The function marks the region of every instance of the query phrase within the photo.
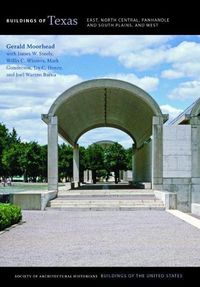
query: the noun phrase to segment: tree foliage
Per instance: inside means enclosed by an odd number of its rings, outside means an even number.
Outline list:
[[[104,150],[100,145],[96,144],[92,144],[87,148],[86,157],[86,165],[88,169],[92,170],[92,175],[93,183],[96,183],[96,178],[98,174],[98,171],[102,170],[104,167]]]
[[[25,180],[31,179],[33,181],[39,180],[43,181],[47,181],[47,145],[39,145],[36,141],[28,142],[22,142],[18,136],[14,127],[10,133],[5,125],[0,123],[0,176],[6,177],[20,176],[24,175]],[[115,176],[115,182],[119,182],[119,171],[133,168],[132,167],[132,148],[125,150],[119,143],[115,143],[104,147],[98,144],[91,144],[88,148],[80,147],[79,154],[80,180],[83,181],[83,172],[87,169],[92,170],[92,176],[94,184],[100,177],[108,178],[111,172],[114,172]],[[60,179],[64,178],[69,182],[73,176],[73,149],[71,146],[64,144],[58,145],[58,155],[59,159],[58,166]]]
[[[70,181],[73,176],[73,151],[72,147],[63,143],[64,144],[59,145],[58,150],[58,155],[59,159],[58,164],[59,174],[59,178],[61,179],[65,178],[65,179]]]
[[[84,181],[83,174],[85,169],[86,171],[87,167],[87,149],[84,147],[80,146],[79,151],[79,165],[80,181],[82,182]]]
[[[17,133],[15,129],[13,128],[12,132],[10,133],[6,126],[4,124],[0,123],[0,175],[1,175],[5,176],[7,172],[7,166],[4,164],[3,159],[3,155],[5,151],[10,151],[8,150],[13,149],[9,152],[12,153],[14,152],[14,145],[20,143],[20,139],[17,137]],[[13,167],[14,169],[14,166]]]
[[[129,148],[125,150],[126,154],[127,170],[132,170],[132,160],[133,152],[133,148],[131,148],[133,147]]]
[[[21,150],[22,144],[20,143],[15,143],[8,149],[4,149],[2,157],[2,164],[5,170],[4,173],[6,176],[10,176],[12,177],[16,175],[22,176],[23,175],[23,171],[20,164],[20,160],[22,155],[22,148]]]
[[[110,172],[113,171],[115,175],[115,183],[118,183],[119,179],[119,171],[122,170],[127,170],[127,158],[125,149],[119,144],[117,142],[107,147],[104,154],[106,170]]]

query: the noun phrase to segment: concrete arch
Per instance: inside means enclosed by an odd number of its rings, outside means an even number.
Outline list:
[[[135,139],[129,132],[126,128],[123,128],[116,125],[106,125],[106,127],[115,128],[122,131],[128,135],[129,135],[131,139],[132,139],[136,146],[136,141]],[[83,130],[81,134],[77,137],[76,142],[78,142],[79,138],[84,134],[89,131],[94,129],[97,128],[103,127],[102,125],[98,126],[99,125],[95,125],[90,127],[89,127],[85,130]]]
[[[83,82],[74,86],[67,90],[57,98],[50,108],[48,114],[49,117],[54,116],[58,116],[58,131],[61,136],[67,140],[70,144],[75,145],[80,135],[94,127],[101,127],[105,126],[118,128],[129,134],[136,142],[138,147],[142,145],[144,141],[150,137],[152,133],[152,116],[162,116],[162,113],[158,105],[148,93],[136,86],[127,82],[111,79],[97,79]]]
[[[104,88],[109,88],[107,87],[123,89],[131,92],[135,94],[135,96],[142,98],[142,99],[150,105],[155,112],[156,115],[162,115],[162,113],[158,105],[154,99],[145,91],[137,86],[127,82],[120,80],[102,78],[104,79],[95,79],[82,82],[76,85],[75,85],[67,90],[58,97],[51,106],[48,113],[53,115],[56,111],[60,105],[62,105],[64,101],[65,101],[76,94],[84,90],[86,90],[97,87],[99,88],[103,87]]]
[[[149,142],[150,137],[153,135],[152,153],[152,181],[154,185],[162,185],[162,128],[165,118],[155,100],[146,92],[140,88],[130,83],[124,81],[112,79],[96,79],[83,82],[70,88],[60,95],[54,102],[50,108],[48,114],[42,116],[42,118],[48,125],[48,182],[50,190],[57,189],[58,175],[58,159],[57,152],[58,134],[60,135],[74,147],[74,181],[79,181],[79,157],[77,141],[81,135],[90,130],[97,127],[115,127],[127,133],[134,141],[136,147],[134,153],[138,152],[137,162],[141,162],[143,156],[142,149],[145,143]],[[151,154],[150,148],[148,154]],[[140,175],[138,178],[141,179]]]

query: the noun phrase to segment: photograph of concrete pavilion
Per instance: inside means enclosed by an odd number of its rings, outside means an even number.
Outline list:
[[[4,47],[1,61],[2,69],[2,86],[0,90],[2,138],[7,133],[6,145],[2,143],[1,164],[2,182],[5,183],[4,178],[11,178],[11,186],[3,184],[0,189],[1,206],[11,203],[23,210],[20,223],[6,233],[4,228],[0,235],[0,247],[3,255],[0,259],[0,266],[130,266],[134,267],[165,266],[200,266],[199,249],[200,229],[200,103],[199,92],[200,84],[198,74],[199,68],[197,60],[200,50],[200,38],[196,36],[140,36],[34,36],[16,36],[0,37]],[[34,57],[25,45],[33,41],[37,51]],[[25,176],[28,182],[18,184],[13,180],[18,176]],[[48,56],[40,56],[39,51],[45,47]],[[23,59],[23,65],[13,63],[16,58]],[[19,52],[20,44],[24,44],[25,50]],[[46,145],[42,154],[39,148]],[[41,173],[45,161],[46,168]],[[31,150],[29,143],[33,145]]]

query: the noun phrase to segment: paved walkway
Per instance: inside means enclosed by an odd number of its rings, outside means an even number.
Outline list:
[[[0,235],[0,266],[111,266],[200,266],[200,230],[165,211],[156,211],[152,210],[148,211],[101,211],[97,212],[89,211],[62,211],[51,210],[47,211],[24,211],[24,219],[26,222],[11,229]]]

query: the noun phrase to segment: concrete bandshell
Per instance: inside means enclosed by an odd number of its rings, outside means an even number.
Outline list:
[[[115,127],[127,133],[134,141],[139,148],[152,134],[152,116],[160,116],[164,118],[158,105],[150,95],[140,88],[127,82],[111,79],[96,79],[83,82],[70,88],[60,95],[54,102],[50,108],[47,117],[58,116],[58,131],[60,135],[72,145],[75,146],[81,135],[90,130],[97,127]]]

